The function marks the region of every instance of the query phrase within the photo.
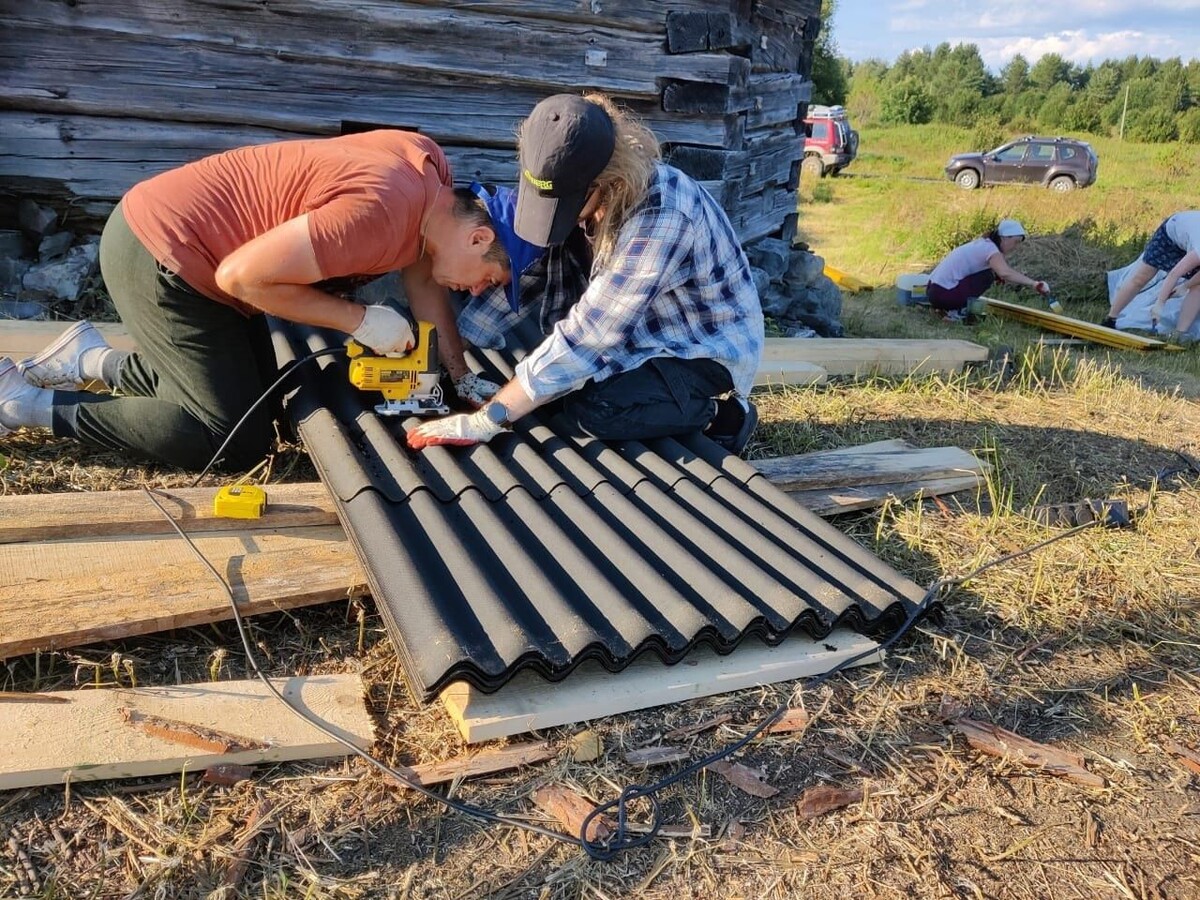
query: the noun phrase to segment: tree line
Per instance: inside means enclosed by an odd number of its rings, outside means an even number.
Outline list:
[[[838,55],[831,35],[823,27],[814,58],[814,102],[846,105],[853,121],[860,124],[917,124],[935,122],[975,127],[978,134],[1015,132],[1117,134],[1124,120],[1125,139],[1153,143],[1175,141],[1200,144],[1200,61],[1135,56],[1081,66],[1051,52],[1032,62],[1018,53],[996,75],[988,70],[975,44],[942,45],[902,53],[892,64],[875,59],[855,63]]]

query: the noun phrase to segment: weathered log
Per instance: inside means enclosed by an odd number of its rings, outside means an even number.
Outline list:
[[[402,72],[345,65],[345,61],[301,59],[237,47],[178,40],[156,40],[153,53],[147,53],[147,38],[136,34],[108,33],[98,40],[95,32],[85,33],[87,52],[54,29],[17,23],[9,26],[8,39],[0,45],[0,69],[7,73],[0,108],[71,114],[258,126],[303,134],[339,134],[348,122],[416,129],[442,142],[514,147],[517,125],[546,93],[544,89],[498,79],[458,78],[429,74],[417,80]],[[663,140],[724,147],[729,132],[722,121],[687,119],[666,113],[657,101],[626,101]]]
[[[146,37],[148,57],[164,39],[249,48],[263,53],[329,61],[350,60],[363,67],[380,67],[412,73],[454,75],[491,79],[501,72],[512,82],[562,89],[598,88],[621,95],[657,98],[660,77],[732,85],[749,63],[728,53],[665,54],[661,36],[620,28],[466,11],[445,5],[429,6],[396,0],[273,0],[268,4],[247,0],[164,0],[160,2],[77,0],[71,4],[28,4],[8,14],[6,25],[25,23],[55,27],[73,35],[75,47],[85,56],[112,32]]]
[[[663,35],[665,26],[664,3],[660,0],[604,0],[597,2],[582,0],[566,3],[561,0],[455,0],[454,6],[461,11],[482,12],[572,22],[628,28]],[[670,10],[684,12],[705,12],[722,9],[725,15],[731,15],[735,0],[670,0]],[[410,0],[425,6],[445,5],[445,0]]]
[[[78,116],[55,117],[0,111],[0,131],[8,138],[0,148],[0,193],[32,194],[60,206],[68,205],[73,224],[101,221],[118,198],[136,182],[210,154],[236,147],[298,137],[297,135],[264,128]],[[478,180],[512,184],[516,177],[514,151],[443,145],[458,181]]]
[[[93,227],[101,223],[117,200],[134,184],[153,175],[210,154],[240,146],[298,137],[292,134],[261,128],[91,117],[51,117],[0,111],[0,131],[13,138],[0,147],[0,196],[10,191],[20,195],[35,195],[67,211],[71,227]],[[515,184],[516,164],[513,150],[496,150],[467,146],[443,145],[458,182],[474,180]],[[701,178],[701,183],[723,205],[732,201],[725,181]],[[0,222],[9,215],[0,203]]]
[[[668,11],[666,15],[666,28],[667,48],[670,53],[677,53],[724,49],[735,46],[735,19],[731,12],[681,10],[676,8]]]

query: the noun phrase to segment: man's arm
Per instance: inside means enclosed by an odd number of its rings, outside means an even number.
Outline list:
[[[457,381],[469,371],[464,356],[464,347],[450,302],[447,289],[437,284],[432,277],[432,260],[425,255],[418,262],[402,270],[402,279],[412,312],[417,319],[432,323],[437,329],[440,358],[453,380]]]
[[[292,321],[316,326],[333,328],[349,334],[355,331],[363,321],[364,307],[313,287],[313,283],[323,279],[310,236],[307,215],[302,215],[278,226],[251,240],[222,260],[215,273],[216,285],[226,293],[261,311]]]

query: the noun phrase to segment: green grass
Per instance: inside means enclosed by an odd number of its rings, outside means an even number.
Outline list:
[[[950,248],[981,234],[1004,216],[1019,219],[1031,233],[1030,245],[1015,252],[1010,262],[1051,283],[1069,315],[1097,322],[1107,307],[1103,270],[1124,265],[1136,258],[1150,232],[1170,213],[1195,206],[1194,187],[1200,168],[1198,154],[1183,145],[1144,145],[1090,137],[1101,161],[1097,185],[1063,195],[1036,186],[1010,185],[965,192],[945,178],[942,169],[952,153],[973,149],[970,129],[936,125],[867,129],[862,132],[859,157],[843,176],[801,183],[799,237],[833,265],[878,287],[876,292],[847,297],[844,319],[851,335],[883,337],[968,337],[991,346],[1006,344],[1020,348],[1041,337],[1038,331],[996,319],[971,330],[943,325],[933,314],[895,308],[891,288],[899,273],[928,271]],[[1200,385],[1200,356],[1191,352],[1164,354],[1117,353],[1110,356],[1128,372],[1165,386],[1175,379],[1190,393]],[[1034,244],[1054,237],[1054,253],[1032,266],[1021,255],[1032,255]],[[1024,303],[1034,302],[1028,290],[998,288],[994,295]]]

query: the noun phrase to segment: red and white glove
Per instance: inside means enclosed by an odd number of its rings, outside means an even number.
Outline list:
[[[407,434],[406,442],[410,449],[421,450],[429,446],[449,445],[454,446],[469,446],[480,443],[485,443],[507,429],[492,422],[482,410],[472,414],[459,414],[427,422]]]
[[[473,372],[469,372],[454,381],[454,387],[459,398],[471,404],[477,408],[481,408],[492,399],[499,390],[501,386],[488,379]]]
[[[1048,283],[1044,281],[1035,281],[1034,288],[1040,295],[1045,296],[1049,295],[1050,291],[1050,287]]]
[[[352,338],[360,344],[378,353],[403,353],[412,349],[416,343],[413,324],[410,318],[388,306],[382,305],[365,306],[363,321],[351,334]]]

